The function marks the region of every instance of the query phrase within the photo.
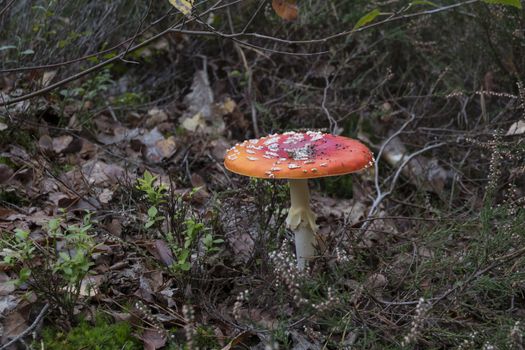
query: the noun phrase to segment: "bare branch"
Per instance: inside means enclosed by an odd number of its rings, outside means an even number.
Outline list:
[[[9,347],[18,341],[21,340],[34,330],[38,325],[47,312],[48,308],[49,308],[49,304],[45,304],[39,314],[30,326],[21,333],[8,342],[2,346],[1,345],[0,350],[8,349]]]

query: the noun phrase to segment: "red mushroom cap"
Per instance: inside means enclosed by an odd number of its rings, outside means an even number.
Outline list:
[[[238,174],[260,178],[305,179],[339,175],[355,172],[370,167],[373,163],[374,159],[371,151],[359,141],[341,136],[336,136],[315,131],[305,132],[288,132],[281,134],[275,134],[257,139],[248,140],[231,148],[227,152],[224,163],[227,169]]]

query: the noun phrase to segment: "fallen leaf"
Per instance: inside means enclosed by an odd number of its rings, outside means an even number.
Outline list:
[[[78,200],[78,197],[72,197],[62,192],[56,192],[49,194],[48,198],[53,204],[59,208],[67,208],[71,206],[74,202]]]
[[[299,14],[299,10],[297,6],[297,0],[272,0],[272,6],[276,14],[280,17],[286,21],[295,21]]]
[[[155,107],[155,108],[152,109],[148,111],[148,118],[144,124],[146,128],[151,128],[157,126],[162,123],[168,120],[168,116],[165,111],[159,109]]]
[[[210,143],[211,149],[211,153],[214,159],[217,161],[222,163],[223,160],[227,150],[231,147],[230,143],[229,143],[225,140],[223,138],[219,138],[219,139],[211,141]]]
[[[511,125],[506,134],[506,136],[515,135],[525,134],[525,121],[521,120],[519,120]]]
[[[213,91],[211,89],[207,71],[205,70],[199,70],[195,72],[191,88],[191,92],[184,97],[184,102],[188,107],[190,114],[193,115],[200,112],[204,118],[210,117],[211,113],[211,105],[214,101]]]
[[[38,146],[43,153],[52,154],[53,150],[53,140],[49,135],[45,134],[40,137],[38,142]]]
[[[13,282],[6,273],[2,272],[0,272],[0,296],[5,296],[10,294],[16,290],[15,286]]]
[[[73,140],[73,137],[69,135],[63,135],[52,139],[53,150],[58,154],[61,153],[65,150],[66,150]]]
[[[143,342],[144,350],[155,350],[164,347],[166,343],[166,335],[161,331],[154,329],[145,329],[139,337]]]
[[[206,126],[205,122],[200,113],[196,113],[193,117],[189,117],[184,119],[182,123],[183,128],[189,131],[193,132],[197,131],[197,129],[201,128],[202,130]]]
[[[102,275],[91,275],[93,276],[88,276],[84,278],[81,282],[80,291],[80,295],[90,297],[96,296],[99,292],[99,287],[102,283],[103,282],[105,277]]]
[[[176,149],[176,144],[175,137],[171,136],[166,139],[160,140],[156,142],[155,146],[159,153],[162,159],[170,158],[175,153]]]
[[[56,69],[55,71],[45,71],[43,74],[41,82],[42,86],[43,87],[47,87],[51,82],[53,80],[57,73]]]
[[[248,339],[253,336],[253,334],[248,332],[249,331],[243,331],[243,332],[234,337],[228,344],[221,349],[222,350],[227,350],[236,349],[236,346],[241,344],[245,342]]]
[[[221,110],[222,113],[225,114],[232,113],[235,109],[237,105],[236,102],[229,97],[225,97],[227,98],[218,106]]]
[[[172,252],[165,241],[161,240],[155,240],[154,245],[160,261],[167,266],[171,266],[173,264],[174,260]]]
[[[3,220],[8,220],[9,217],[16,214],[16,212],[15,211],[4,207],[0,207],[0,219]]]
[[[0,184],[6,183],[12,176],[14,172],[13,171],[8,165],[4,164],[0,164]]]
[[[287,21],[293,21],[297,19],[298,15],[298,8],[296,0],[272,0],[272,6],[277,15],[283,19]]]
[[[110,202],[113,196],[113,194],[114,192],[108,189],[104,189],[100,195],[98,197],[99,201],[104,204],[106,204]]]
[[[293,331],[290,331],[290,335],[293,341],[293,346],[290,348],[293,350],[300,350],[321,349],[322,347],[321,343],[318,342],[320,341],[314,340],[313,342],[308,339],[307,336],[302,334],[295,330],[291,330]]]
[[[5,295],[7,296],[0,297],[0,316],[5,316],[17,306],[19,302],[19,299],[13,295]]]
[[[138,136],[139,136],[139,129],[135,128],[133,129],[129,129],[122,126],[116,126],[107,131],[109,133],[99,133],[96,137],[98,141],[106,145],[114,144],[119,143],[123,141],[128,141]],[[109,134],[110,131],[113,134]]]
[[[108,164],[102,161],[98,160],[93,160],[85,163],[82,167],[82,173],[84,177],[88,180],[89,184],[94,185],[101,185],[105,183],[112,184],[116,184],[119,180],[123,178],[125,173],[124,169],[119,166],[115,164]]]
[[[43,227],[47,225],[49,223],[48,222],[54,217],[42,210],[37,210],[27,217],[27,221],[37,226]]]
[[[402,169],[402,174],[407,177],[412,184],[423,190],[441,194],[450,175],[449,172],[439,165],[437,159],[430,159],[423,156],[416,156],[410,160],[406,166]],[[409,155],[408,151],[399,137],[394,137],[384,148],[382,156],[391,166],[396,167],[402,164]]]
[[[388,281],[385,275],[378,273],[374,273],[368,277],[365,283],[365,287],[372,290],[377,289],[382,289],[388,285]]]
[[[248,261],[252,255],[254,250],[255,243],[253,239],[249,234],[245,233],[241,233],[240,235],[237,234],[227,235],[226,238],[234,253],[234,259],[239,262],[243,263]]]
[[[52,139],[52,143],[53,149],[55,153],[59,154],[72,153],[80,151],[82,147],[82,143],[80,139],[75,140],[72,136],[68,135],[64,135]]]
[[[106,229],[114,236],[120,237],[122,233],[122,225],[120,221],[118,219],[114,218],[106,225]]]
[[[171,4],[178,10],[185,15],[190,15],[193,7],[194,0],[169,0],[170,4]]]
[[[17,336],[27,329],[28,325],[24,316],[19,312],[15,311],[8,314],[3,320],[3,325],[2,344],[4,344],[12,338]]]

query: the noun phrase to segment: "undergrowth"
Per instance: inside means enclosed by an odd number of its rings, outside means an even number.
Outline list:
[[[0,163],[11,171],[0,189],[0,202],[8,208],[1,222],[4,265],[25,299],[35,293],[39,303],[50,303],[48,322],[57,327],[43,330],[41,344],[49,349],[136,349],[143,329],[154,330],[169,349],[219,348],[316,349],[523,349],[525,278],[524,134],[510,131],[524,119],[523,11],[482,2],[435,15],[420,16],[318,43],[288,44],[249,37],[254,47],[214,36],[167,35],[158,46],[128,53],[135,65],[123,60],[20,109],[14,108],[0,120],[9,128],[2,131]],[[396,133],[397,159],[440,142],[443,146],[423,152],[414,163],[445,171],[442,179],[413,165],[396,177],[399,164],[378,156],[378,171],[313,181],[315,207],[319,210],[319,255],[305,273],[294,267],[292,233],[285,228],[289,190],[285,182],[242,179],[225,171],[215,153],[247,137],[307,127],[361,138],[378,154],[386,140]],[[118,1],[107,4],[84,1],[75,5],[58,1],[30,3],[24,0],[0,19],[1,46],[2,68],[50,63],[97,52],[126,39],[144,17],[144,25],[159,23],[134,39],[142,40],[183,18],[178,12],[167,13],[168,3],[149,5],[145,2]],[[267,5],[260,7],[246,31],[295,40],[319,38],[349,30],[365,12],[377,7],[384,13],[397,12],[405,2],[304,1],[298,22],[284,24]],[[181,126],[180,117],[192,107],[185,104],[196,70],[206,70],[215,103],[226,95],[236,103],[233,111],[223,116],[227,131],[217,134],[192,133]],[[144,157],[146,146],[140,138],[100,141],[98,124],[107,136],[116,130],[148,132],[156,126],[162,136],[175,135],[175,153],[158,163]],[[126,182],[106,180],[104,191],[113,195],[108,199],[82,172],[81,185],[68,185],[72,175],[88,158],[126,166]],[[242,28],[260,6],[243,0],[202,19],[224,32]],[[66,133],[85,141],[82,155],[53,153],[39,141]],[[109,318],[81,322],[79,314],[100,305],[134,316],[136,323],[115,323]],[[2,91],[30,90],[42,84],[42,77],[21,74],[1,81]],[[112,52],[60,69],[57,78],[110,57]],[[371,218],[366,217],[379,189],[385,190],[396,179],[391,192]],[[57,189],[73,198],[62,213],[49,193]],[[143,128],[153,106],[163,110],[165,119]],[[99,206],[86,217],[75,206],[87,198]],[[100,277],[101,285],[85,288],[85,282],[92,276]],[[33,213],[55,217],[42,226]],[[200,31],[200,25],[188,20],[184,29]],[[53,178],[43,181],[48,167]],[[280,55],[278,50],[302,55]],[[425,2],[409,6],[433,6]]]

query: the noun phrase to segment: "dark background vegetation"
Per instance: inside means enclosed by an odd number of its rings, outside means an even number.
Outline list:
[[[185,17],[166,1],[0,1],[0,104],[51,86],[47,91],[0,109],[0,220],[4,258],[19,250],[28,254],[4,262],[1,269],[3,344],[30,327],[40,312],[36,335],[18,339],[17,347],[118,349],[122,348],[281,349],[446,349],[522,349],[525,316],[524,141],[525,12],[515,7],[471,1],[456,7],[453,2],[411,3],[404,1],[299,1],[299,17],[291,23],[277,16],[269,1],[197,1],[193,17]],[[363,140],[375,153],[378,163],[373,172],[311,182],[322,241],[319,255],[306,276],[286,266],[293,249],[283,222],[288,203],[286,183],[251,180],[227,173],[222,166],[223,151],[237,142],[279,131],[317,129]],[[199,105],[187,95],[211,90],[214,108],[200,129],[190,131],[183,123]],[[152,160],[147,138],[155,127],[173,151]],[[61,265],[60,249],[82,253],[72,277]],[[382,13],[369,28],[351,32],[358,19],[377,7]],[[188,247],[188,265],[177,262],[194,225],[199,225]],[[81,292],[82,280],[96,275],[96,292]],[[421,152],[402,168],[388,158]],[[148,186],[136,187],[146,172],[158,177]],[[58,217],[63,236],[57,237],[48,222]],[[202,247],[207,233],[217,240],[212,250]],[[30,234],[17,240],[13,238],[17,229]],[[203,71],[209,83],[195,83]],[[108,176],[93,176],[94,165]],[[79,73],[78,79],[56,84]],[[298,296],[309,300],[298,304]]]

